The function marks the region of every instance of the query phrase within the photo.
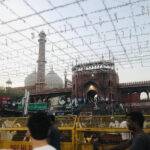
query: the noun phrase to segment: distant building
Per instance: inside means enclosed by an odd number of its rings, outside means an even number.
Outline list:
[[[49,98],[63,95],[79,101],[78,104],[82,100],[86,101],[86,103],[90,102],[95,104],[93,106],[96,110],[98,107],[96,103],[99,101],[103,102],[105,101],[113,104],[116,102],[122,106],[123,105],[127,107],[143,108],[147,111],[149,111],[150,101],[150,81],[137,82],[125,83],[119,83],[119,77],[116,71],[114,62],[110,61],[102,60],[97,62],[93,62],[75,65],[72,69],[72,82],[66,78],[66,71],[65,74],[65,87],[62,80],[60,76],[54,72],[53,67],[47,75],[45,75],[45,63],[46,65],[45,56],[45,41],[46,34],[42,31],[39,35],[39,57],[37,62],[38,64],[38,68],[37,72],[33,72],[25,78],[25,86],[17,89],[20,90],[28,89],[33,97],[41,97],[45,99],[44,97]],[[77,106],[77,101],[76,104]]]

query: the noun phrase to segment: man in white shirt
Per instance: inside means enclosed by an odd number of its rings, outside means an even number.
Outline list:
[[[122,139],[123,140],[129,140],[131,137],[130,133],[121,133]],[[127,128],[127,121],[125,120],[120,123],[120,128]]]
[[[33,114],[29,117],[27,125],[29,129],[29,131],[31,135],[31,140],[33,148],[33,150],[56,150],[55,148],[50,145],[48,145],[47,140],[48,130],[49,132],[50,126],[50,122],[49,118],[47,114],[43,112],[40,112]]]
[[[109,128],[115,128],[115,123],[114,122],[110,122],[109,124]]]
[[[120,124],[118,120],[115,120],[115,128],[119,128]]]

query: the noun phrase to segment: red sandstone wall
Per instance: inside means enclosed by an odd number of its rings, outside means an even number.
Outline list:
[[[130,103],[136,103],[140,101],[140,93],[138,93],[134,92],[136,93],[125,94],[127,95],[122,95],[122,98],[123,102]]]
[[[93,84],[97,87],[97,90],[98,96],[106,96],[111,98],[109,99],[114,99],[114,100],[118,99],[118,82],[119,84],[118,76],[114,70],[110,70],[109,72],[104,72],[100,70],[87,70],[85,71],[78,71],[73,73],[72,80],[72,95],[79,98],[79,97],[83,97],[86,96],[86,89],[88,85],[88,84],[92,83]]]

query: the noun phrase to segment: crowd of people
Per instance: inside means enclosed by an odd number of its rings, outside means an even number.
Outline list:
[[[121,114],[125,114],[125,108],[123,104],[116,101],[111,102],[102,98],[97,97],[93,99],[89,99],[84,97],[80,98],[75,98],[77,97],[72,98],[68,97],[58,97],[56,98],[49,98],[48,100],[50,109],[54,107],[55,108],[59,107],[62,111],[66,112],[64,111],[70,110],[70,113],[74,114],[78,114],[87,108],[87,110],[92,109],[93,113],[93,114],[98,115],[102,115]],[[78,109],[78,113],[77,111]]]
[[[57,123],[55,120],[55,116],[53,114],[41,111],[37,112],[30,115],[27,122],[28,131],[24,139],[22,139],[26,141],[31,140],[33,148],[33,150],[59,150],[61,149],[60,142],[61,141],[60,137],[60,131],[58,130]],[[130,132],[122,133],[121,132],[122,141],[119,145],[115,146],[109,150],[126,150],[127,148],[130,150],[150,150],[150,135],[146,134],[143,129],[145,120],[144,116],[141,112],[135,111],[132,112],[126,114],[126,120],[125,120],[121,122],[120,123],[112,118],[110,121],[109,127],[112,128],[128,128]],[[94,150],[97,150],[101,143],[101,138],[97,141],[96,142],[97,136],[96,139],[93,135],[93,146]],[[11,139],[15,141],[15,136]],[[10,126],[10,123],[6,123],[9,124]]]
[[[44,97],[40,97],[34,98],[36,97],[30,97],[29,103],[28,105],[31,106],[30,104],[37,104],[37,106],[40,106],[42,103],[47,105],[46,109],[49,109],[50,111],[67,114],[73,114],[78,115],[83,110],[87,109],[88,111],[90,108],[94,115],[110,115],[125,114],[125,110],[126,110],[125,106],[121,103],[117,101],[108,101],[108,99],[105,99],[101,97],[96,97],[89,99],[84,97],[78,98],[74,97],[74,98],[63,96],[58,96],[54,97],[50,97],[52,98]],[[4,108],[0,113],[1,116],[21,116],[22,114],[21,112],[24,107],[22,106],[24,102],[21,101],[23,100],[18,100],[18,102],[7,104]],[[35,111],[37,111],[38,107],[37,108]],[[32,107],[28,107],[28,109],[30,108]],[[32,111],[34,111],[33,108]]]

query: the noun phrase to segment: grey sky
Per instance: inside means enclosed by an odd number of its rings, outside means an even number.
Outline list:
[[[110,59],[115,61],[120,78],[120,82],[149,80],[150,72],[150,19],[150,0],[0,0],[0,84],[5,85],[6,80],[11,79],[13,83],[13,86],[23,86],[25,77],[32,72],[36,70],[37,66],[38,42],[38,34],[42,29],[47,34],[46,51],[46,73],[48,73],[52,65],[55,71],[63,78],[63,75],[65,68],[68,72],[68,78],[71,79],[71,68],[76,62],[82,63],[101,60],[103,55],[106,60]]]

